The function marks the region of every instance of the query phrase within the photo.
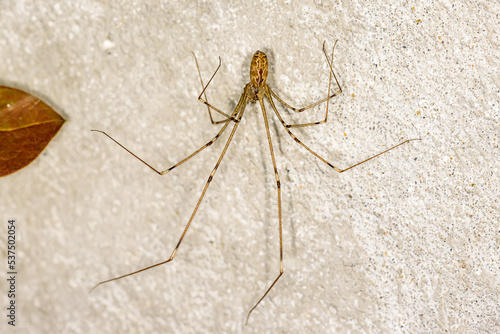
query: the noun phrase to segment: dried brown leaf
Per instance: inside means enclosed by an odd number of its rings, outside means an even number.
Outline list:
[[[40,99],[24,92],[13,88],[0,86],[0,177],[13,173],[31,163],[42,151],[59,130],[65,121],[60,115]]]

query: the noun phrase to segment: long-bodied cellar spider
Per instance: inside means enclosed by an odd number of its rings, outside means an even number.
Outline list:
[[[204,86],[198,64],[195,58],[202,87],[202,91],[198,99],[207,106],[212,124],[223,124],[222,128],[210,141],[188,156],[168,169],[158,170],[140,158],[105,132],[98,130],[91,130],[102,133],[143,163],[160,175],[164,175],[190,159],[203,150],[211,145],[220,137],[230,124],[234,124],[229,137],[209,177],[194,209],[170,257],[166,260],[121,276],[115,277],[98,283],[91,290],[102,284],[121,279],[167,263],[173,260],[197,212],[211,182],[230,144],[242,118],[248,102],[254,103],[259,102],[266,130],[268,143],[273,165],[277,192],[279,227],[279,248],[280,258],[279,273],[266,291],[250,310],[246,319],[247,324],[250,316],[257,306],[262,302],[284,273],[283,258],[281,191],[281,185],[273,148],[266,110],[264,104],[264,97],[266,97],[275,114],[287,133],[300,145],[312,154],[337,172],[342,173],[413,140],[420,140],[420,138],[406,140],[380,153],[344,169],[338,168],[313,151],[295,136],[290,129],[297,127],[303,127],[327,123],[329,100],[343,92],[337,79],[332,66],[336,41],[332,49],[331,59],[329,59],[323,42],[323,50],[329,69],[329,81],[327,97],[300,109],[293,107],[281,99],[266,83],[268,75],[268,58],[262,51],[257,51],[252,58],[250,69],[250,81],[246,86],[233,112],[229,115],[209,103],[205,92],[221,66],[220,57],[218,67],[206,85]],[[286,107],[297,112],[302,112],[326,101],[325,118],[319,121],[299,124],[289,124],[285,122],[276,107],[273,98],[277,100]],[[224,116],[224,120],[216,121],[212,118],[211,109]],[[330,95],[332,82],[332,76],[338,88],[336,92]]]

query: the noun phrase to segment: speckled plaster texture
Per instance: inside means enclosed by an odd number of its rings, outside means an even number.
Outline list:
[[[401,1],[90,1],[0,1],[0,84],[19,88],[43,98],[69,120],[41,156],[28,167],[0,181],[0,269],[5,277],[7,219],[17,220],[18,271],[17,324],[13,329],[1,315],[1,333],[500,333],[499,114],[500,69],[499,4],[494,1],[443,1],[428,3]],[[275,181],[262,115],[258,104],[250,104],[173,263],[101,286],[89,294],[89,289],[98,282],[169,258],[226,141],[229,130],[209,148],[167,175],[159,176],[93,129],[105,130],[156,168],[166,169],[210,140],[222,126],[210,124],[206,108],[196,100],[201,89],[192,52],[196,54],[205,82],[223,59],[221,68],[208,90],[209,101],[227,113],[233,110],[248,80],[249,63],[255,50],[266,51],[271,65],[268,83],[277,94],[291,104],[300,108],[327,95],[328,71],[321,47],[325,40],[329,50],[338,38],[333,64],[344,92],[331,101],[327,124],[293,130],[296,136],[338,168],[345,168],[408,138],[421,138],[340,175],[292,140],[266,104],[282,188],[284,275],[245,325],[245,316],[279,272],[278,208]],[[321,120],[325,106],[298,114],[278,106],[288,123]],[[7,284],[0,280],[0,309],[5,310]]]

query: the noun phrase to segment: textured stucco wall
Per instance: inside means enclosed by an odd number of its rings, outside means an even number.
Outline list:
[[[41,96],[70,121],[33,165],[0,181],[0,253],[5,258],[7,218],[18,220],[19,282],[17,333],[471,333],[500,332],[499,223],[499,88],[499,5],[493,2],[447,1],[426,5],[404,1],[354,2],[334,1],[225,2],[213,1],[0,1],[0,84],[18,87]],[[338,38],[334,64],[344,92],[332,102],[327,124],[294,131],[297,136],[333,164],[344,168],[408,138],[423,138],[340,175],[304,150],[289,137],[270,112],[269,117],[282,186],[285,274],[244,327],[245,316],[279,271],[276,189],[259,105],[249,104],[244,118],[174,262],[165,266],[102,286],[89,295],[88,290],[97,282],[168,258],[178,240],[228,134],[191,161],[161,178],[92,128],[105,130],[153,165],[164,170],[212,138],[220,126],[210,125],[205,107],[196,101],[200,86],[191,52],[195,52],[206,81],[222,59],[222,67],[208,92],[210,102],[230,113],[247,82],[250,58],[257,49],[267,52],[271,64],[268,85],[293,106],[304,106],[324,96],[329,78],[321,48],[324,40],[330,48]],[[321,119],[324,108],[298,115],[282,111],[289,121]],[[2,310],[7,302],[5,280],[0,281]],[[0,332],[14,332],[0,316]]]

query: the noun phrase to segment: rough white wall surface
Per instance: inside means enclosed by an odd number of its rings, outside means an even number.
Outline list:
[[[500,333],[499,114],[500,5],[495,1],[442,1],[426,4],[404,1],[186,1],[148,0],[16,1],[0,0],[0,84],[14,86],[40,96],[69,120],[41,156],[27,168],[0,181],[0,231],[1,277],[5,276],[7,219],[15,218],[18,225],[18,320],[15,330],[6,323],[7,284],[0,280],[0,333]],[[208,90],[209,101],[230,113],[248,80],[249,61],[256,50],[267,52],[271,65],[268,83],[276,93],[294,106],[304,106],[325,96],[329,75],[321,48],[324,40],[330,48],[338,38],[333,62],[344,92],[332,101],[327,124],[295,130],[297,136],[337,167],[344,168],[408,138],[423,137],[340,175],[291,140],[272,113],[268,112],[282,186],[285,274],[244,326],[247,313],[279,272],[276,186],[259,104],[249,104],[244,118],[173,263],[88,291],[95,283],[169,258],[230,132],[197,157],[164,176],[158,176],[104,136],[89,130],[104,129],[155,167],[166,169],[211,139],[221,126],[210,125],[206,108],[196,100],[201,89],[191,51],[196,53],[204,79],[208,80],[222,57],[222,67]],[[280,109],[288,121],[318,120],[323,117],[324,107],[299,114]]]

